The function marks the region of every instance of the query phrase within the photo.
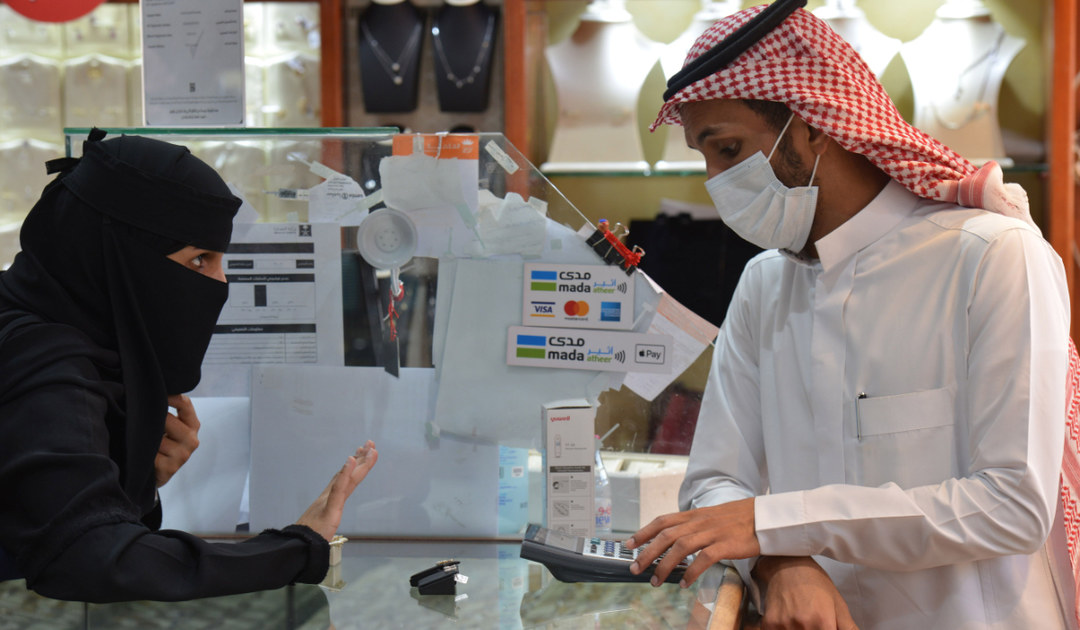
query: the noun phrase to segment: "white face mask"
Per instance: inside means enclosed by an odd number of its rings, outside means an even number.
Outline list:
[[[807,241],[816,209],[817,186],[788,188],[776,176],[770,165],[770,161],[793,118],[792,114],[776,141],[767,158],[760,150],[742,162],[707,180],[705,186],[722,220],[743,239],[765,249],[785,249],[796,253],[802,250]],[[812,184],[820,158],[820,154],[815,161],[810,180]]]

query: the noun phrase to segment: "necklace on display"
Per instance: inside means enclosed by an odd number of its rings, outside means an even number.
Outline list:
[[[374,37],[365,22],[361,22],[361,28],[365,37],[368,41],[375,56],[379,63],[395,85],[402,85],[404,81],[402,74],[402,68],[410,62],[411,58],[415,53],[422,29],[418,22],[397,59],[392,59]]]
[[[450,64],[442,44],[440,28],[436,23],[432,28],[432,38],[441,65],[446,74],[446,78],[452,82],[459,89],[463,89],[465,85],[474,83],[476,77],[482,72],[485,59],[490,52],[491,42],[493,36],[495,19],[494,15],[489,15],[483,38],[475,61],[469,74],[463,78],[458,77],[454,72]]]
[[[957,130],[969,124],[992,110],[992,106],[986,98],[993,71],[993,62],[997,56],[1006,36],[1006,32],[1002,29],[993,46],[964,68],[957,76],[957,88],[950,102],[958,106],[965,93],[964,84],[964,79],[977,68],[985,63],[987,66],[982,74],[982,80],[975,94],[975,100],[966,114],[959,122],[947,120],[941,115],[938,104],[931,103],[930,108],[937,122],[947,129]]]

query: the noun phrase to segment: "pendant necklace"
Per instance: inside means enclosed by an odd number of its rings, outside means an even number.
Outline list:
[[[975,94],[975,100],[966,114],[959,122],[945,119],[941,114],[937,104],[932,103],[930,107],[937,122],[947,129],[957,130],[969,124],[992,110],[991,104],[986,100],[986,93],[989,87],[994,61],[1005,39],[1006,33],[1003,29],[992,47],[971,63],[958,74],[956,91],[950,102],[959,106],[964,95],[964,79],[974,70],[985,63],[987,67],[982,74],[982,81]]]
[[[373,36],[366,23],[362,21],[361,26],[362,31],[379,63],[395,85],[401,85],[404,81],[402,74],[402,68],[408,64],[415,53],[422,29],[420,23],[416,24],[414,29],[402,50],[397,60],[392,59]]]
[[[457,76],[452,69],[442,43],[440,29],[436,23],[432,28],[432,37],[440,63],[446,74],[446,78],[452,82],[459,89],[463,89],[465,85],[474,83],[475,79],[483,70],[484,61],[490,52],[491,42],[494,31],[495,18],[493,14],[489,14],[485,32],[475,61],[469,74],[463,78]]]

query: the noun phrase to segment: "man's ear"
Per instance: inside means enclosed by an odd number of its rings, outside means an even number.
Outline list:
[[[808,143],[812,151],[817,155],[823,155],[828,147],[833,141],[829,136],[819,129],[807,124],[808,138]]]

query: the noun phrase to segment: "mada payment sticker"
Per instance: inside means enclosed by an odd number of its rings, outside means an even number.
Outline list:
[[[668,335],[645,334],[617,331],[581,330],[512,326],[508,329],[507,350],[507,364],[519,366],[628,372],[670,373],[673,338]]]
[[[523,325],[553,327],[625,330],[633,328],[634,318],[634,277],[629,277],[618,267],[607,265],[579,265],[526,263],[524,272]]]

